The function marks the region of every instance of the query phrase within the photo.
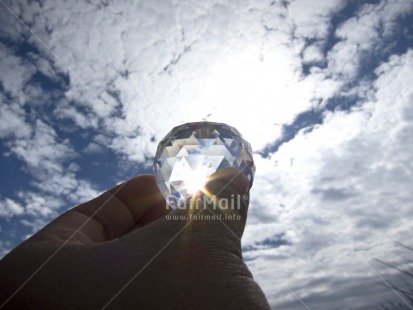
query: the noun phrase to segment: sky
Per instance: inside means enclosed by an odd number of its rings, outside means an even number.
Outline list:
[[[226,123],[237,128],[252,145],[257,170],[252,190],[248,221],[242,242],[244,259],[274,309],[373,309],[386,299],[404,303],[403,299],[385,285],[401,283],[394,270],[376,261],[381,260],[401,268],[407,267],[403,257],[413,255],[403,245],[413,247],[413,121],[413,0],[305,0],[285,1],[247,0],[216,0],[206,1],[184,0],[122,1],[0,0],[0,257],[63,212],[138,174],[152,173],[152,164],[158,143],[173,127],[184,123],[204,120]]]

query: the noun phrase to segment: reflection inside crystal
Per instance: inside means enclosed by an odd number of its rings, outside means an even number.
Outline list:
[[[205,186],[211,175],[220,170],[230,167],[236,168],[240,170],[245,174],[249,181],[251,187],[255,170],[250,144],[242,138],[239,132],[234,128],[223,123],[203,122],[189,123],[173,128],[163,140],[159,144],[154,163],[154,170],[158,185],[167,202],[172,208],[176,208],[178,204],[196,194],[200,191],[206,193]]]

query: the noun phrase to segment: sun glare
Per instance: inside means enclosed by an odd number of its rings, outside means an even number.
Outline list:
[[[208,177],[207,171],[203,171],[206,169],[195,169],[197,170],[193,170],[191,174],[189,174],[185,180],[187,187],[188,194],[194,194],[199,191],[203,191],[205,185],[207,181]]]

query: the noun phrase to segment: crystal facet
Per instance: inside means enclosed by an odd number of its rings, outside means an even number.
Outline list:
[[[217,171],[225,168],[232,167],[236,168],[243,172],[249,180],[250,186],[252,186],[255,168],[250,144],[242,138],[241,134],[234,128],[223,123],[203,122],[196,122],[194,123],[189,123],[173,128],[159,144],[154,163],[154,170],[158,186],[171,207],[175,208],[181,203],[203,188],[208,177]]]

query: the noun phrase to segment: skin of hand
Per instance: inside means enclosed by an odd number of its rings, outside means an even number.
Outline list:
[[[141,175],[121,184],[97,197],[66,212],[9,253],[0,262],[0,304],[3,309],[269,309],[268,302],[243,261],[240,242],[247,216],[248,200],[235,199],[235,209],[213,209],[211,204],[197,210],[179,209],[169,211],[153,176]],[[222,198],[232,198],[239,194],[248,197],[249,185],[246,176],[231,168],[216,173],[204,188]],[[223,213],[222,219],[189,219],[189,213],[201,216]],[[233,215],[229,220],[225,214]]]

